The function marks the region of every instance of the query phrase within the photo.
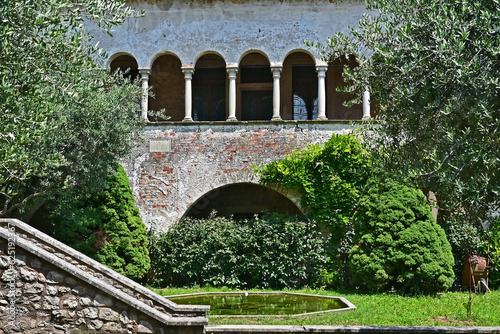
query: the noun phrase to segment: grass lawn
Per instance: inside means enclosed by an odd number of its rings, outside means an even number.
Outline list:
[[[500,291],[495,291],[482,295],[473,295],[472,306],[472,316],[468,317],[463,303],[467,304],[470,294],[463,292],[454,292],[442,293],[435,296],[425,296],[405,297],[393,294],[364,294],[349,292],[341,292],[308,289],[304,290],[288,290],[294,292],[345,297],[356,306],[356,310],[318,314],[309,316],[291,317],[271,317],[231,318],[209,317],[209,325],[241,324],[246,325],[367,325],[390,326],[500,326]],[[169,288],[160,290],[152,289],[163,296],[201,292],[215,292],[234,291],[227,289],[205,288]]]

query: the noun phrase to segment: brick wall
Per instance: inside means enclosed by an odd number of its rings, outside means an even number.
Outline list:
[[[208,192],[222,186],[245,182],[258,183],[258,177],[250,167],[272,162],[295,150],[301,149],[313,143],[323,143],[329,139],[333,133],[345,133],[357,126],[347,122],[310,122],[285,121],[276,123],[267,122],[243,123],[175,123],[151,124],[146,127],[144,134],[144,141],[138,144],[128,159],[122,161],[130,179],[138,207],[145,223],[155,222],[160,229],[164,229],[181,217],[194,202]],[[283,194],[299,205],[299,199],[290,197],[289,192]]]

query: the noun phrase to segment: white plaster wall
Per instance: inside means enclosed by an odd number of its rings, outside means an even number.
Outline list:
[[[244,55],[251,51],[260,51],[268,57],[272,65],[282,63],[289,52],[296,50],[307,50],[304,40],[324,43],[337,31],[347,32],[347,26],[356,26],[357,22],[366,11],[365,4],[361,1],[347,0],[330,2],[326,0],[281,2],[277,0],[264,0],[239,3],[216,1],[210,4],[201,4],[194,1],[172,0],[163,0],[156,4],[140,3],[131,3],[130,6],[146,10],[143,18],[131,19],[115,29],[112,37],[92,29],[102,48],[111,56],[121,53],[127,53],[135,57],[140,68],[150,68],[155,58],[162,54],[169,53],[177,55],[184,66],[194,65],[197,58],[208,52],[218,53],[225,59],[227,64],[237,64]],[[316,50],[311,48],[310,52],[315,58],[319,58]]]

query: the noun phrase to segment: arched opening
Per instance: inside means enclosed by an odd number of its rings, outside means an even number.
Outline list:
[[[346,85],[343,76],[343,70],[345,66],[353,67],[358,66],[354,56],[351,55],[348,59],[344,57],[335,59],[334,61],[328,64],[328,68],[326,81],[327,91],[327,119],[359,120],[362,119],[363,113],[363,109],[362,104],[357,104],[350,107],[343,106],[344,102],[354,97],[346,93],[338,92],[337,88]]]
[[[264,55],[255,52],[247,54],[240,62],[237,84],[238,98],[237,104],[239,107],[237,110],[238,119],[245,121],[258,120],[271,120],[273,113],[273,79],[269,61]]]
[[[129,79],[133,81],[140,78],[138,68],[138,64],[134,57],[127,55],[121,55],[112,60],[110,64],[110,69],[112,73],[119,71],[123,73],[124,78]]]
[[[192,85],[193,93],[193,121],[222,121],[226,120],[226,81],[226,65],[224,60],[218,55],[210,54],[201,57],[196,63],[195,71],[193,77]]]
[[[307,120],[317,119],[318,115],[318,79],[314,59],[308,54],[301,51],[297,51],[287,56],[284,62],[281,79],[281,86],[282,92],[281,96],[282,104],[282,119]]]
[[[170,55],[163,55],[154,60],[152,67],[149,83],[152,87],[152,91],[154,96],[149,98],[148,104],[150,109],[158,113],[161,109],[165,110],[164,114],[160,113],[149,117],[149,121],[160,121],[164,120],[169,116],[171,121],[180,121],[184,119],[185,113],[185,87],[184,76],[181,69],[181,62],[176,56]]]
[[[207,218],[213,211],[217,211],[217,216],[232,217],[236,219],[246,219],[267,212],[297,215],[302,215],[300,209],[287,197],[272,189],[261,185],[249,183],[237,183],[217,188],[208,192],[191,205],[182,217]]]

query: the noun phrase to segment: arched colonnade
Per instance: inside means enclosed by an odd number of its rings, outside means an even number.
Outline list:
[[[140,68],[133,55],[122,53],[115,54],[109,59],[111,71],[130,69],[127,75],[132,79],[141,80],[144,94],[141,104],[141,114],[144,119],[151,122],[164,120],[189,122],[196,121],[244,121],[267,120],[357,120],[370,118],[369,91],[364,92],[363,105],[356,105],[349,108],[342,105],[348,96],[337,91],[337,87],[343,85],[342,71],[344,66],[357,66],[353,56],[348,59],[338,59],[330,63],[323,63],[304,50],[291,51],[282,62],[271,62],[265,54],[259,51],[253,50],[243,55],[238,63],[227,63],[219,53],[207,52],[197,58],[193,65],[182,65],[180,59],[174,54],[162,54],[153,59],[150,68]],[[148,97],[148,88],[152,90],[154,97]],[[156,111],[155,115],[148,115],[147,110]]]

